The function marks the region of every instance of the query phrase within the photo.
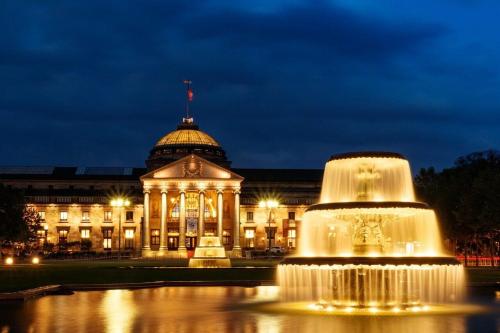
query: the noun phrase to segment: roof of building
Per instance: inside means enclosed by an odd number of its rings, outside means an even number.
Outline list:
[[[155,146],[184,145],[204,145],[211,146],[220,147],[220,144],[212,137],[206,133],[200,130],[198,126],[194,124],[192,118],[184,118],[182,123],[178,126],[176,130],[168,133],[158,140]]]
[[[19,167],[7,166],[9,167],[0,166],[0,179],[51,179],[55,180],[80,179],[139,180],[139,177],[147,173],[147,168],[121,167],[65,167],[53,166],[35,167],[23,166]],[[319,169],[267,169],[245,168],[231,168],[232,171],[244,177],[247,182],[256,182],[260,181],[265,182],[295,182],[299,181],[306,182],[322,182],[323,170]]]

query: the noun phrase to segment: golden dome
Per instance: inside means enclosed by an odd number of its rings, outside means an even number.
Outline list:
[[[197,127],[193,126],[184,126],[184,127],[180,125],[178,129],[165,135],[157,142],[155,146],[174,145],[205,145],[217,147],[220,147],[219,143],[213,138],[209,135],[204,132],[200,131]]]

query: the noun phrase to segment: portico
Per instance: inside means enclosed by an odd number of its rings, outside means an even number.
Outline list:
[[[187,253],[196,247],[201,236],[218,236],[225,248],[234,257],[241,256],[240,239],[240,192],[242,177],[223,167],[207,160],[195,154],[191,154],[178,160],[154,170],[141,177],[144,194],[143,242],[142,251],[143,256],[187,257]]]

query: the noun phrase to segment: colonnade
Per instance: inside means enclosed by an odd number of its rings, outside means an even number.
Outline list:
[[[179,240],[178,253],[186,253],[186,189],[179,188],[175,190],[179,193]],[[159,190],[161,194],[160,225],[160,243],[159,250],[165,253],[168,249],[167,242],[167,226],[168,202],[167,198],[168,192],[168,188],[160,187]],[[232,189],[234,205],[233,223],[232,227],[233,253],[241,253],[240,242],[240,189]],[[150,238],[151,223],[150,200],[151,192],[155,188],[144,188],[144,194],[143,249],[147,251],[151,250]],[[198,189],[198,201],[199,205],[198,212],[197,239],[205,235],[205,190]],[[217,193],[217,209],[216,213],[217,225],[217,235],[220,239],[222,245],[223,243],[223,225],[224,189],[216,189]]]

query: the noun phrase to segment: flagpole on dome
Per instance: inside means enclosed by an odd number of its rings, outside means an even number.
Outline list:
[[[192,102],[194,94],[191,88],[192,81],[190,80],[184,80],[183,82],[186,86],[186,100],[185,104],[186,118],[182,121],[185,123],[192,123],[193,121],[192,117],[190,117],[189,110],[189,106],[190,102]]]

